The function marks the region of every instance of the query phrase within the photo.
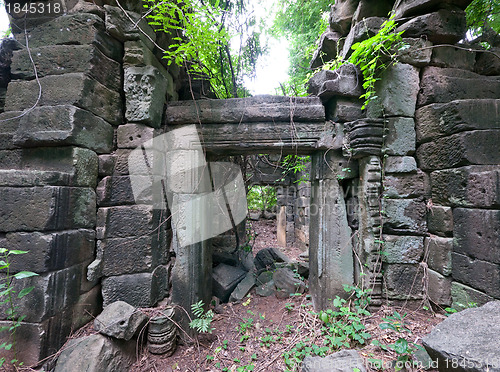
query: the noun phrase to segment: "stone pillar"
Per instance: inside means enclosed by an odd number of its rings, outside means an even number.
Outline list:
[[[351,231],[347,221],[347,213],[344,199],[343,190],[337,178],[341,171],[338,166],[341,155],[332,151],[327,153],[317,153],[312,156],[310,223],[310,244],[309,249],[310,271],[310,285],[314,308],[318,310],[328,307],[328,301],[338,295],[342,297],[346,293],[343,289],[344,284],[353,285],[353,260],[351,236]]]

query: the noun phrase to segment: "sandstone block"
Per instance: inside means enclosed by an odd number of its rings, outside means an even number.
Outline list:
[[[106,5],[104,7],[106,11],[105,18],[106,29],[110,35],[123,42],[129,40],[141,40],[152,50],[154,46],[154,42],[156,41],[156,35],[154,31],[148,23],[146,18],[143,18],[140,14],[130,11],[126,14],[118,7]]]
[[[401,198],[407,198],[430,197],[430,187],[428,175],[419,170],[416,174],[409,174],[387,175],[384,180],[384,193],[387,197],[396,199]]]
[[[384,274],[384,279],[387,289],[387,294],[390,299],[400,300],[415,299],[421,299],[423,296],[423,290],[422,283],[423,271],[418,264],[389,264]]]
[[[148,236],[156,226],[154,225],[153,210],[151,206],[137,205],[133,206],[123,206],[117,207],[99,208],[97,215],[97,239],[112,238],[120,238],[132,236]]]
[[[333,71],[323,70],[314,75],[307,91],[320,97],[324,103],[334,96],[357,98],[365,92],[362,86],[362,76],[358,68],[352,65],[343,65],[343,66]],[[314,88],[317,84],[319,88],[316,93]]]
[[[491,53],[485,52],[478,52],[475,66],[474,71],[479,74],[483,75],[492,76],[496,76],[500,75],[500,60],[496,56]],[[496,47],[492,51],[498,54],[500,48]]]
[[[71,329],[78,329],[85,325],[94,319],[101,312],[102,308],[102,303],[101,286],[96,284],[90,291],[81,294],[76,304],[72,306],[70,310],[72,322]]]
[[[112,151],[113,141],[113,127],[100,117],[74,106],[66,105],[59,106],[46,106],[38,107],[28,113],[21,118],[19,126],[13,138],[14,143],[21,147],[62,146],[70,145],[85,147],[99,153],[104,153]]]
[[[326,62],[331,60],[335,58],[337,54],[337,50],[340,48],[341,42],[341,37],[340,33],[327,30],[321,35],[318,48],[315,52],[310,63],[310,68],[313,69],[317,68],[321,66]]]
[[[116,301],[104,308],[102,312],[94,321],[94,327],[99,333],[118,339],[122,339],[127,341],[139,333],[146,324],[148,317],[139,310],[125,302],[121,301]]]
[[[364,114],[361,109],[362,105],[360,101],[356,100],[352,100],[347,98],[336,98],[331,100],[326,103],[326,119],[331,120],[335,122],[348,122],[363,118]]]
[[[296,293],[304,293],[306,289],[306,285],[300,278],[296,277],[295,273],[289,268],[279,268],[274,271],[273,275],[273,279],[275,286],[275,293],[277,297],[282,299],[287,298]]]
[[[452,279],[444,276],[437,272],[432,270],[428,270],[428,294],[431,301],[435,304],[442,306],[450,306],[452,302],[451,291],[451,287]]]
[[[212,278],[213,293],[223,302],[227,302],[230,296],[233,291],[237,286],[245,277],[247,273],[243,270],[239,268],[223,264],[219,264],[213,269]]]
[[[500,129],[500,99],[466,99],[464,100],[458,100],[447,103],[441,103],[431,104],[418,109],[416,112],[416,119],[417,139],[419,143],[426,142],[463,131],[485,129]]]
[[[43,147],[45,148],[22,149],[10,151],[0,151],[0,186],[39,186],[52,185],[89,187],[94,188],[97,180],[97,156],[93,151],[86,149],[71,147]]]
[[[335,2],[331,10],[329,20],[330,27],[335,31],[341,33],[344,37],[348,33],[350,28],[353,16],[358,6],[359,0],[341,0]]]
[[[441,236],[450,236],[453,231],[453,220],[452,209],[449,207],[433,205],[430,209],[427,220],[428,228],[429,232]]]
[[[81,73],[69,73],[64,75],[47,76],[39,79],[42,89],[42,94],[38,105],[43,106],[72,105],[87,110],[111,123],[116,125],[121,123],[122,119],[121,107],[122,103],[121,98],[119,93],[111,90],[95,80],[88,77]],[[12,81],[9,85],[6,98],[5,110],[10,111],[18,111],[28,109],[34,105],[38,98],[39,92],[39,88],[36,81]]]
[[[469,304],[474,303],[480,306],[494,300],[494,297],[489,296],[484,293],[465,285],[457,282],[452,282],[451,290],[453,302],[453,307],[457,309],[462,309],[470,307]]]
[[[117,132],[117,142],[119,148],[135,148],[139,146],[145,142],[152,140],[154,136],[154,129],[150,127],[140,124],[126,124],[118,127]]]
[[[403,50],[397,51],[398,59],[399,63],[409,64],[418,67],[424,67],[428,65],[431,60],[432,50],[431,48],[432,44],[430,41],[419,38],[409,38],[403,37],[403,41],[408,47]]]
[[[76,188],[66,187],[47,186],[43,187],[19,188],[3,187],[0,196],[0,231],[4,232],[25,231],[40,231],[61,230],[79,228],[94,228],[96,207],[95,192],[89,188]]]
[[[452,255],[452,272],[453,280],[460,282],[485,293],[490,296],[497,298],[500,298],[500,289],[498,285],[500,278],[500,265],[477,259],[472,258],[462,254],[453,252]]]
[[[500,148],[498,145],[500,138],[500,130],[482,130],[459,133],[427,143],[422,144],[417,151],[417,158],[422,170],[435,170],[476,164],[481,165],[492,165],[500,163]]]
[[[476,58],[476,54],[475,52],[457,48],[452,46],[438,47],[432,50],[432,56],[430,64],[434,66],[446,68],[455,68],[467,70],[472,71],[474,68]]]
[[[397,117],[387,119],[387,136],[385,142],[385,153],[392,155],[397,155],[401,156],[413,154],[416,147],[416,141],[415,124],[412,118]]]
[[[100,182],[96,190],[98,205],[102,207],[137,204],[147,204],[152,205],[152,191],[150,187],[136,197],[133,192],[129,176],[105,176]],[[149,177],[145,176],[134,176],[134,182],[138,182],[144,184],[148,184],[151,182]]]
[[[248,273],[247,273],[244,279],[240,282],[238,284],[231,294],[229,300],[231,302],[233,302],[242,301],[249,292],[252,289],[256,282],[254,273],[250,272]]]
[[[397,32],[404,31],[405,37],[420,38],[425,37],[430,41],[436,44],[453,44],[464,38],[466,30],[466,25],[465,12],[460,10],[451,10],[441,9],[436,12],[415,17],[397,28]]]
[[[386,174],[409,173],[413,173],[417,172],[417,166],[415,158],[411,156],[390,156],[385,159],[384,169]]]
[[[0,239],[0,246],[15,250],[25,250],[29,251],[26,255],[12,255],[10,259],[11,264],[9,269],[13,272],[17,272],[25,270],[32,271],[40,274],[46,272],[64,269],[77,264],[85,262],[93,257],[95,248],[95,231],[82,229],[60,232],[43,233],[37,232],[30,233],[22,232],[10,233],[6,234],[5,238]]]
[[[395,233],[401,234],[408,233],[413,233],[422,234],[426,232],[426,210],[425,203],[417,199],[383,199],[383,205],[385,218],[384,227],[384,231],[390,234]]]
[[[98,164],[98,173],[99,177],[102,177],[109,176],[113,175],[115,166],[116,164],[116,156],[114,155],[110,155],[106,154],[104,155],[99,155]]]
[[[102,279],[102,292],[104,301],[103,306],[106,306],[116,301],[123,301],[135,307],[149,307],[153,306],[160,300],[164,298],[167,285],[167,269],[163,266],[159,266],[151,273],[142,273],[126,275],[114,276]]]
[[[0,113],[0,120],[2,120],[2,124],[0,127],[0,150],[11,149],[17,148],[13,142],[13,137],[15,134],[19,125],[20,120],[19,116],[23,113],[20,111],[9,111]]]
[[[121,75],[121,67],[119,63],[108,57],[94,45],[50,45],[32,49],[31,52],[37,71],[38,77],[42,77],[50,75],[58,75],[69,73],[81,72],[86,74],[112,90],[116,91],[120,91],[122,86]],[[13,79],[31,80],[35,78],[33,66],[26,48],[15,52],[12,59],[11,72]]]
[[[421,14],[425,14],[431,11],[437,10],[444,6],[448,5],[452,5],[461,9],[465,9],[469,4],[472,0],[408,0],[404,0],[399,3],[395,10],[395,17],[398,18],[417,15]]]
[[[431,66],[424,68],[420,85],[420,92],[417,103],[419,107],[434,103],[447,103],[455,100],[470,99],[497,99],[500,95],[500,77],[492,77],[479,75],[468,71],[457,69],[444,69]]]
[[[69,15],[61,16],[51,21],[28,30],[28,35],[30,48],[35,48],[50,45],[64,45],[62,44],[81,45],[92,44],[96,46],[108,57],[116,61],[120,61],[123,54],[123,47],[121,43],[106,33],[104,21],[98,16],[94,14],[88,14],[81,13]],[[24,33],[16,35],[16,38],[24,44]]]
[[[378,95],[378,99],[368,105],[368,117],[380,117],[384,114],[388,116],[400,116],[413,117],[415,112],[415,107],[420,86],[419,69],[411,65],[399,63],[386,69],[383,74],[380,81],[376,82],[376,90]]]
[[[126,102],[126,109],[125,116],[128,121],[136,122],[140,122],[156,128],[160,128],[164,102],[166,98],[167,82],[164,76],[155,67],[149,66],[144,67],[129,67],[125,69],[124,76],[124,87]]]
[[[437,171],[431,173],[433,202],[452,206],[471,207],[496,207],[500,205],[500,171],[499,166],[469,166],[445,170]]]
[[[373,14],[368,17],[357,22],[351,29],[345,40],[341,53],[342,58],[346,60],[353,52],[352,48],[353,44],[363,41],[377,34],[386,19],[381,17],[374,17]]]
[[[452,263],[451,256],[453,249],[453,239],[440,237],[433,235],[425,239],[425,245],[428,252],[428,264],[431,269],[436,271],[445,276],[450,276],[452,272]]]
[[[383,261],[389,263],[402,263],[406,264],[415,263],[419,263],[424,253],[424,237],[406,236],[384,235],[383,240],[384,240],[383,251],[384,252]]]
[[[454,226],[454,252],[460,253],[468,256],[500,265],[500,211],[496,210],[473,209],[455,208],[453,212]]]
[[[342,350],[325,357],[313,356],[308,356],[303,360],[301,372],[318,372],[325,371],[348,372],[353,371],[366,372],[364,361],[361,358],[357,351],[353,350]]]

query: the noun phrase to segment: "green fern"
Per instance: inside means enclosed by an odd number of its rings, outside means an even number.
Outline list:
[[[189,325],[191,329],[196,329],[197,332],[202,333],[212,333],[213,329],[211,325],[214,315],[213,311],[209,310],[205,312],[204,308],[204,304],[202,300],[191,305],[191,309],[193,314],[196,318],[191,321]]]

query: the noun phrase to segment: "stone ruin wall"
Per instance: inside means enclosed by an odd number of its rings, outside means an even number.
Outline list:
[[[123,299],[135,306],[152,306],[167,295],[170,284],[170,241],[172,237],[167,211],[152,211],[145,196],[145,205],[135,203],[128,178],[127,156],[134,147],[163,132],[164,103],[185,95],[181,72],[166,68],[150,38],[163,47],[169,42],[141,22],[148,37],[134,29],[119,8],[103,4],[69,0],[62,3],[67,13],[59,17],[30,17],[28,39],[42,89],[40,94],[27,49],[8,43],[13,52],[9,75],[9,50],[3,52],[1,89],[5,92],[4,111],[0,116],[0,245],[13,249],[30,249],[30,256],[19,256],[13,263],[13,270],[33,270],[41,275],[29,280],[36,290],[21,303],[21,312],[28,315],[18,333],[18,342],[28,345],[25,352],[38,360],[56,351],[72,331],[82,326],[110,302]],[[432,47],[459,42],[465,30],[463,9],[468,2],[402,1],[396,10],[397,18],[410,17],[400,28],[412,48],[399,58],[402,62],[388,69],[378,87],[380,105],[362,113],[359,97],[359,75],[350,70],[316,76],[310,87],[324,102],[328,120],[335,122],[336,134],[352,150],[347,155],[350,171],[343,174],[341,183],[346,193],[346,205],[361,206],[359,215],[347,212],[359,256],[370,269],[378,269],[377,230],[383,210],[384,255],[383,274],[371,279],[378,285],[378,299],[388,298],[392,301],[423,300],[425,290],[436,304],[473,301],[480,303],[500,296],[500,170],[499,125],[500,60],[485,52],[473,52],[451,47]],[[345,54],[350,44],[365,37],[365,31],[375,32],[394,2],[337,1],[330,18],[331,29],[322,38],[321,49],[328,55],[342,36]],[[364,130],[367,119],[383,117],[388,129],[381,154],[380,128]],[[12,25],[18,41],[25,44],[21,20]],[[137,2],[131,1],[129,9],[137,11]],[[375,147],[358,145],[372,141]]]

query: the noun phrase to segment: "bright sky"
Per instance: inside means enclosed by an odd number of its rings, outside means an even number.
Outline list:
[[[245,85],[253,95],[262,94],[275,94],[281,83],[285,82],[288,77],[287,73],[288,69],[288,44],[286,40],[278,40],[271,38],[267,40],[269,47],[269,54],[260,58],[257,65],[256,75],[255,79],[245,79]],[[268,0],[265,2],[266,6],[256,6],[256,13],[257,17],[269,19],[272,12],[271,8],[276,0],[270,1]],[[0,36],[9,28],[9,23],[7,14],[3,5],[3,1],[0,0]]]

